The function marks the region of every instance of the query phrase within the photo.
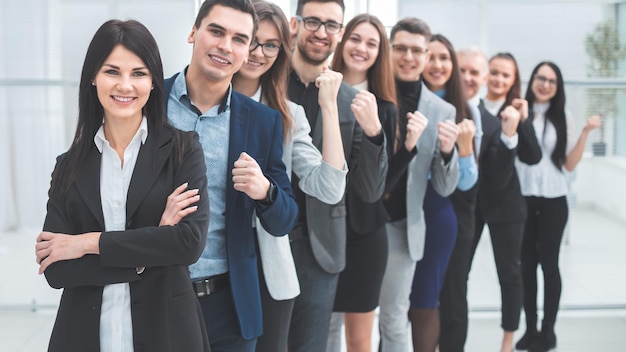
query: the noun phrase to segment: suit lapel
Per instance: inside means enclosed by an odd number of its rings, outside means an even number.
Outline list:
[[[145,196],[150,190],[158,177],[162,169],[164,164],[169,157],[174,144],[172,133],[167,129],[163,129],[160,135],[156,135],[156,133],[148,134],[146,141],[140,148],[135,166],[128,190],[126,208],[127,220],[132,218]]]
[[[240,97],[237,92],[232,91],[230,109],[230,122],[229,145],[227,173],[226,202],[226,212],[228,215],[233,208],[234,202],[239,192],[234,189],[231,173],[234,162],[238,159],[241,152],[245,151],[249,153],[247,149],[247,140],[249,124],[249,108]]]
[[[92,145],[89,156],[87,158],[81,170],[78,174],[75,182],[77,190],[86,204],[88,209],[96,218],[102,229],[104,229],[104,220],[101,203],[100,186],[101,155],[96,146]]]

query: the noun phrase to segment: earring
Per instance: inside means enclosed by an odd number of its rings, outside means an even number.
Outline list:
[[[151,88],[152,91],[154,89],[154,85],[152,85]]]
[[[95,82],[93,81],[91,82],[92,86],[96,86]]]

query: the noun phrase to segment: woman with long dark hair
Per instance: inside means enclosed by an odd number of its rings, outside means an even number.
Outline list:
[[[547,60],[538,64],[532,72],[526,95],[536,135],[542,150],[542,157],[538,164],[530,165],[518,161],[516,165],[520,180],[521,191],[526,200],[528,211],[525,227],[521,258],[524,289],[524,307],[527,329],[525,335],[515,344],[518,350],[547,351],[556,346],[556,336],[554,330],[562,288],[561,278],[559,270],[559,253],[564,230],[568,217],[568,207],[566,198],[568,188],[566,171],[573,171],[581,160],[589,132],[601,125],[600,114],[589,118],[579,137],[575,139],[574,128],[572,119],[565,109],[566,102],[563,77],[557,65]],[[537,332],[537,267],[540,263],[542,268],[544,281],[544,293],[543,316],[541,332]]]
[[[341,325],[345,323],[347,348],[349,352],[371,351],[371,335],[388,253],[385,225],[388,218],[381,199],[373,203],[364,202],[353,191],[349,190],[347,196],[348,218],[346,252],[346,268],[340,273],[335,300],[333,317],[331,321],[331,334],[327,351],[340,351]],[[397,117],[395,84],[393,78],[393,70],[390,59],[390,48],[385,29],[381,21],[375,16],[367,14],[359,14],[349,21],[345,27],[342,41],[338,44],[331,65],[332,69],[343,74],[343,81],[360,91],[358,95],[376,100],[378,118],[383,128],[387,142],[387,155],[393,155],[393,146]]]
[[[50,285],[63,291],[48,351],[128,351],[139,350],[162,351],[210,351],[201,310],[189,278],[188,266],[198,259],[205,245],[209,219],[209,208],[203,151],[196,133],[181,132],[168,125],[165,107],[163,69],[157,44],[147,28],[137,21],[109,20],[97,30],[87,50],[80,81],[78,123],[74,140],[68,151],[59,157],[52,178],[43,232],[37,237],[36,252],[37,260]]]
[[[439,298],[449,260],[459,231],[473,231],[473,226],[461,228],[458,224],[468,224],[465,218],[470,218],[469,224],[473,225],[475,197],[471,191],[478,180],[478,169],[474,152],[474,142],[475,126],[470,114],[466,99],[464,98],[455,50],[449,40],[441,34],[432,34],[428,48],[431,56],[424,69],[423,76],[424,82],[429,89],[456,108],[456,122],[459,127],[459,134],[457,141],[458,157],[460,176],[456,191],[449,198],[437,194],[429,180],[423,203],[424,218],[426,225],[426,237],[423,259],[417,262],[410,299],[409,319],[412,326],[413,348],[415,352],[431,352],[435,350],[439,336],[440,326],[438,306]]]
[[[282,10],[275,4],[259,0],[253,0],[253,5],[259,19],[259,26],[252,44],[248,60],[234,77],[232,81],[234,89],[280,112],[283,117],[283,159],[289,176],[296,175],[299,189],[307,194],[329,204],[335,204],[341,200],[345,190],[347,170],[338,120],[325,116],[323,123],[324,128],[322,154],[312,143],[309,124],[303,108],[287,99],[287,75],[290,67],[291,49],[291,41],[288,22]],[[263,315],[263,335],[258,338],[256,351],[285,351],[295,298],[300,293],[300,289],[288,236],[278,237],[270,235],[257,219],[257,225],[259,256],[259,274]]]

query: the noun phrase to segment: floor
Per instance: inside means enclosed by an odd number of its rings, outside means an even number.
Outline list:
[[[559,318],[556,328],[558,339],[558,351],[578,352],[586,351],[621,352],[626,351],[626,240],[626,224],[606,217],[592,209],[573,209],[571,214],[565,242],[562,249],[561,264],[564,287]],[[53,325],[60,292],[49,287],[42,276],[38,276],[34,253],[34,239],[38,233],[34,230],[0,233],[0,294],[0,352],[33,352],[44,351]],[[499,322],[500,293],[488,236],[483,235],[476,256],[469,284],[470,324],[466,352],[497,351],[501,337]],[[523,335],[523,322],[515,338]]]

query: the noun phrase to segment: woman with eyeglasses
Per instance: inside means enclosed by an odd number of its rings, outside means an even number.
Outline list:
[[[371,351],[371,335],[388,253],[385,225],[388,217],[381,199],[373,203],[365,203],[353,192],[347,192],[348,219],[346,253],[346,268],[340,273],[335,299],[327,351],[341,351],[341,326],[345,324],[346,343],[348,352]],[[397,118],[396,93],[390,57],[389,44],[384,26],[378,18],[368,14],[361,14],[356,16],[346,25],[342,40],[338,45],[331,65],[332,69],[343,74],[343,81],[363,93],[376,98],[378,116],[387,140],[387,155],[393,155],[393,143]]]
[[[345,190],[347,170],[338,120],[324,120],[324,141],[322,153],[313,145],[310,135],[310,127],[302,107],[287,100],[287,76],[290,65],[291,47],[289,24],[282,10],[275,4],[259,0],[253,0],[253,4],[259,19],[258,27],[247,62],[233,78],[233,88],[238,91],[280,112],[283,117],[283,135],[284,139],[283,160],[286,166],[288,175],[295,174],[299,179],[299,186],[305,193],[329,204],[338,203],[342,198]],[[263,316],[263,335],[258,338],[256,350],[269,352],[286,351],[289,328],[295,298],[300,292],[288,236],[276,237],[267,233],[257,218],[256,225],[259,247],[259,275]]]
[[[475,192],[474,186],[478,179],[478,169],[474,152],[474,136],[476,128],[472,120],[467,101],[464,97],[455,51],[448,39],[439,34],[433,34],[428,49],[430,56],[422,75],[424,82],[429,89],[456,108],[456,122],[459,127],[459,135],[456,143],[458,151],[460,176],[457,188],[450,197],[443,197],[435,191],[429,180],[423,202],[423,207],[426,229],[424,256],[416,265],[410,300],[409,320],[412,326],[413,348],[415,352],[432,352],[436,348],[440,330],[439,311],[439,294],[442,288],[448,264],[458,232],[464,231],[473,233],[474,222]]]
[[[533,70],[526,94],[536,135],[542,150],[542,159],[536,164],[531,166],[517,160],[516,165],[520,180],[521,191],[526,200],[528,215],[526,220],[521,254],[522,272],[524,287],[524,308],[526,319],[526,332],[516,345],[518,350],[547,351],[556,347],[556,336],[554,330],[562,288],[558,263],[561,243],[565,226],[568,218],[568,207],[566,198],[568,188],[566,171],[573,171],[582,158],[589,132],[601,125],[600,114],[589,118],[577,140],[575,137],[572,117],[565,111],[565,95],[563,78],[560,69],[552,62],[546,61],[538,64]],[[537,264],[541,264],[544,281],[544,291],[543,318],[541,332],[537,332]]]

